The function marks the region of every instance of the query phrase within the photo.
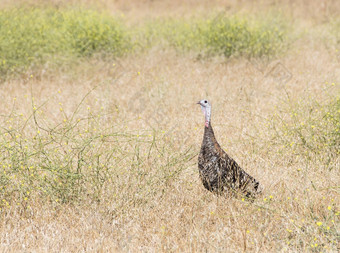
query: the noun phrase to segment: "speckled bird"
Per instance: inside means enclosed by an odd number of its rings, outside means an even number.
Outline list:
[[[211,125],[211,104],[206,100],[201,100],[196,104],[199,104],[205,117],[204,135],[198,160],[198,165],[200,177],[205,188],[210,191],[218,193],[226,192],[232,194],[230,195],[240,194],[248,198],[254,198],[262,191],[258,181],[244,171],[220,146],[215,137],[213,129]]]

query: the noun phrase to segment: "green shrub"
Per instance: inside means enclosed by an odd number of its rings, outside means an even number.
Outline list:
[[[266,55],[270,56],[280,51],[284,38],[284,32],[278,23],[270,21],[257,21],[252,24],[249,20],[243,18],[231,17],[219,17],[212,20],[208,20],[205,27],[199,35],[203,37],[204,45],[207,47],[208,51],[214,54],[222,54],[226,57],[244,55],[254,57]]]
[[[167,46],[171,46],[182,51],[192,51],[202,53],[206,55],[224,55],[225,57],[236,56],[258,57],[263,55],[270,56],[282,51],[284,45],[286,30],[284,27],[283,22],[275,19],[269,20],[253,20],[235,16],[229,17],[221,15],[211,19],[198,19],[193,18],[188,20],[180,19],[157,20],[153,22],[147,23],[144,34],[149,45],[152,45],[152,41],[155,43],[163,43]]]
[[[20,72],[35,64],[40,64],[46,62],[48,58],[53,58],[61,56],[70,56],[74,57],[89,56],[99,53],[115,57],[123,55],[130,47],[129,38],[121,24],[110,16],[93,11],[87,10],[59,10],[51,8],[44,9],[34,8],[22,8],[18,9],[0,10],[0,72],[2,76],[12,72]]]

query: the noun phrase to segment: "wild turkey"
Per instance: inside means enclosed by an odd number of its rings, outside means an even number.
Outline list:
[[[202,112],[204,113],[205,119],[204,135],[198,160],[198,166],[201,179],[205,188],[210,191],[218,193],[225,191],[233,195],[239,193],[249,198],[255,198],[261,191],[259,184],[254,178],[246,173],[219,145],[215,138],[210,119],[211,117],[211,104],[206,100],[200,100],[197,104],[201,105]]]

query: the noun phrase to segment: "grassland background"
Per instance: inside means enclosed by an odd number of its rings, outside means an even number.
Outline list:
[[[68,30],[60,24],[52,37],[36,30],[35,21],[31,26],[36,38],[46,38],[46,43],[38,44],[32,41],[18,43],[19,35],[13,43],[1,44],[1,107],[0,246],[1,251],[50,251],[54,252],[85,251],[172,251],[273,252],[278,251],[299,252],[337,252],[339,248],[339,203],[340,35],[339,4],[335,1],[125,1],[17,1],[1,1],[0,8],[7,13],[18,7],[26,6],[18,20],[31,10],[50,10],[54,13],[72,16],[81,10],[80,20],[94,31],[91,38],[102,37],[93,41],[92,51],[77,50],[85,44],[72,44],[84,35],[81,30]],[[213,104],[212,122],[219,144],[265,187],[263,195],[253,203],[239,199],[215,196],[204,189],[198,177],[197,158],[204,129],[202,113],[195,103],[201,98],[208,98]],[[222,15],[235,18],[237,30],[250,24],[252,31],[270,28],[274,35],[265,37],[256,32],[253,39],[273,49],[260,54],[253,53],[256,49],[246,35],[235,42],[241,44],[229,55],[220,46],[225,38],[220,31],[206,29],[206,21]],[[102,43],[112,37],[112,29],[98,33],[97,29],[102,23],[121,29],[124,40]],[[207,31],[219,39],[212,45],[194,35],[192,40],[186,39],[194,31]],[[19,49],[31,55],[32,61],[24,57],[11,58]],[[60,30],[79,35],[75,40],[68,40]],[[13,64],[8,69],[2,62],[13,58]],[[6,48],[18,47],[8,56]],[[17,26],[12,22],[9,30],[15,32]],[[28,15],[27,24],[36,17]],[[1,36],[2,43],[11,36]],[[50,41],[57,35],[58,41]]]

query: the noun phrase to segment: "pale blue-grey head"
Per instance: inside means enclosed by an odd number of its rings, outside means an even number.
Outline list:
[[[204,99],[202,100],[201,100],[196,104],[199,104],[201,107],[201,109],[205,117],[205,126],[208,127],[209,127],[209,125],[211,117],[211,105],[208,100]]]

